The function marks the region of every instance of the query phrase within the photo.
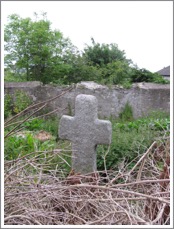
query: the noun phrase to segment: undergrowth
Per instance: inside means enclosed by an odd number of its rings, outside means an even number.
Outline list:
[[[133,119],[131,107],[127,104],[117,120],[112,119],[112,143],[109,147],[103,146],[98,146],[97,151],[97,166],[98,172],[96,173],[82,175],[73,173],[71,169],[71,143],[68,141],[63,141],[58,138],[58,131],[59,119],[51,116],[43,117],[30,117],[30,111],[27,119],[18,109],[16,117],[11,117],[11,113],[7,114],[8,118],[5,122],[4,181],[4,213],[4,225],[11,225],[120,225],[166,225],[170,224],[170,145],[169,137],[170,133],[170,119],[169,115],[162,113],[155,113],[150,116],[137,119]],[[46,105],[41,104],[41,108],[34,107],[34,114]]]
[[[108,146],[99,145],[97,148],[97,166],[98,170],[109,169],[117,169],[122,161],[129,162],[143,153],[144,153],[154,140],[159,138],[163,136],[167,137],[170,133],[169,126],[170,128],[170,119],[168,115],[159,113],[160,115],[154,114],[148,117],[140,118],[135,120],[129,121],[125,121],[125,116],[122,116],[123,119],[112,120],[112,142],[108,152]],[[69,142],[60,140],[58,136],[58,131],[59,119],[54,117],[45,119],[41,118],[37,118],[33,120],[28,121],[21,125],[22,130],[14,135],[10,136],[5,140],[4,149],[5,159],[10,160],[15,159],[28,153],[36,151],[48,150],[52,150],[58,146],[58,145],[66,149],[70,150],[71,148]],[[43,142],[34,137],[41,131],[46,131],[53,137]],[[13,127],[10,127],[4,132],[6,133]],[[65,168],[69,170],[69,166],[65,164]],[[132,162],[130,166],[134,166]]]
[[[118,170],[107,170],[85,175],[71,173],[67,174],[67,170],[61,168],[61,164],[67,162],[62,156],[66,153],[61,148],[47,152],[45,151],[38,153],[29,154],[12,161],[5,161],[4,192],[4,224],[7,225],[133,225],[170,225],[170,219],[170,145],[168,140],[163,143],[154,142],[140,157],[134,160],[135,166],[130,169],[127,164]],[[56,158],[59,158],[59,164],[54,163]],[[163,164],[164,168],[158,166],[159,162]]]
[[[160,140],[164,139],[170,135],[170,118],[168,114],[164,113],[152,113],[150,116],[141,118],[135,120],[129,121],[125,121],[125,116],[122,115],[123,119],[111,120],[112,124],[112,142],[108,151],[108,146],[99,145],[97,148],[97,166],[99,170],[108,169],[117,169],[123,161],[128,163],[138,156],[142,155],[152,143],[152,142],[156,140]],[[130,165],[130,167],[134,165],[133,161]],[[130,117],[127,118],[130,120]]]

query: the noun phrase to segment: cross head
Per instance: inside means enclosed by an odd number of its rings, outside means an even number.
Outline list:
[[[98,108],[98,102],[95,96],[81,94],[76,97],[75,104],[75,115],[74,117],[63,115],[60,121],[59,130],[59,137],[62,139],[66,139],[72,141],[72,168],[75,172],[84,174],[97,171],[96,160],[96,149],[97,145],[102,144],[110,144],[111,142],[112,129],[110,121],[102,120],[98,119],[98,114],[97,116]]]

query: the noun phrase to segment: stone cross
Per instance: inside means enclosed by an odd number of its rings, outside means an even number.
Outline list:
[[[95,96],[81,94],[76,97],[75,106],[75,115],[74,117],[63,115],[60,121],[59,132],[59,137],[62,139],[66,139],[72,141],[72,168],[74,172],[84,174],[94,172],[97,170],[96,161],[96,148],[98,144],[110,144],[111,142],[112,129],[111,122],[103,120],[99,120],[97,116],[98,106],[98,102]]]

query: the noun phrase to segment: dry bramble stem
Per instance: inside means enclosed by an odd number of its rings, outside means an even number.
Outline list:
[[[52,188],[44,188],[40,187],[39,189],[34,191],[24,192],[14,194],[6,195],[6,197],[13,196],[13,195],[17,196],[20,195],[36,193],[41,192],[45,190],[51,191],[56,190],[68,189],[81,188],[85,188],[106,190],[110,191],[117,192],[125,193],[134,195],[139,196],[145,197],[147,199],[158,200],[156,201],[163,202],[169,204],[171,203],[164,198],[156,197],[149,195],[132,191],[125,190],[121,189],[117,189],[111,188],[104,186],[93,185],[83,184],[78,184],[80,185],[75,185],[63,186]]]
[[[131,183],[127,183],[121,184],[113,185],[110,187],[120,187],[134,185],[140,184],[153,183],[168,182],[171,180],[169,179],[159,179],[157,180],[146,180],[136,181]]]
[[[155,145],[156,147],[156,141],[154,141],[150,147],[148,149],[144,155],[143,153],[143,155],[135,165],[128,173],[124,174],[125,177],[126,176],[130,176],[132,173],[136,168],[147,156],[151,151],[152,150]],[[123,175],[118,176],[120,177],[116,177],[111,180],[109,184],[110,185],[112,185],[114,181],[123,176]]]

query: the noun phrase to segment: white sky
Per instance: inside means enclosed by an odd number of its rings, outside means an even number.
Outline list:
[[[3,24],[7,22],[7,16],[14,13],[18,14],[23,18],[27,17],[34,18],[33,13],[47,12],[47,17],[52,23],[53,29],[55,28],[61,31],[65,37],[69,37],[73,44],[81,50],[85,47],[85,43],[89,45],[91,44],[90,38],[93,37],[96,42],[108,44],[113,43],[117,43],[120,50],[125,50],[126,57],[130,59],[141,68],[145,68],[153,72],[157,71],[163,68],[173,64],[173,1],[90,1],[1,1],[1,19]]]

